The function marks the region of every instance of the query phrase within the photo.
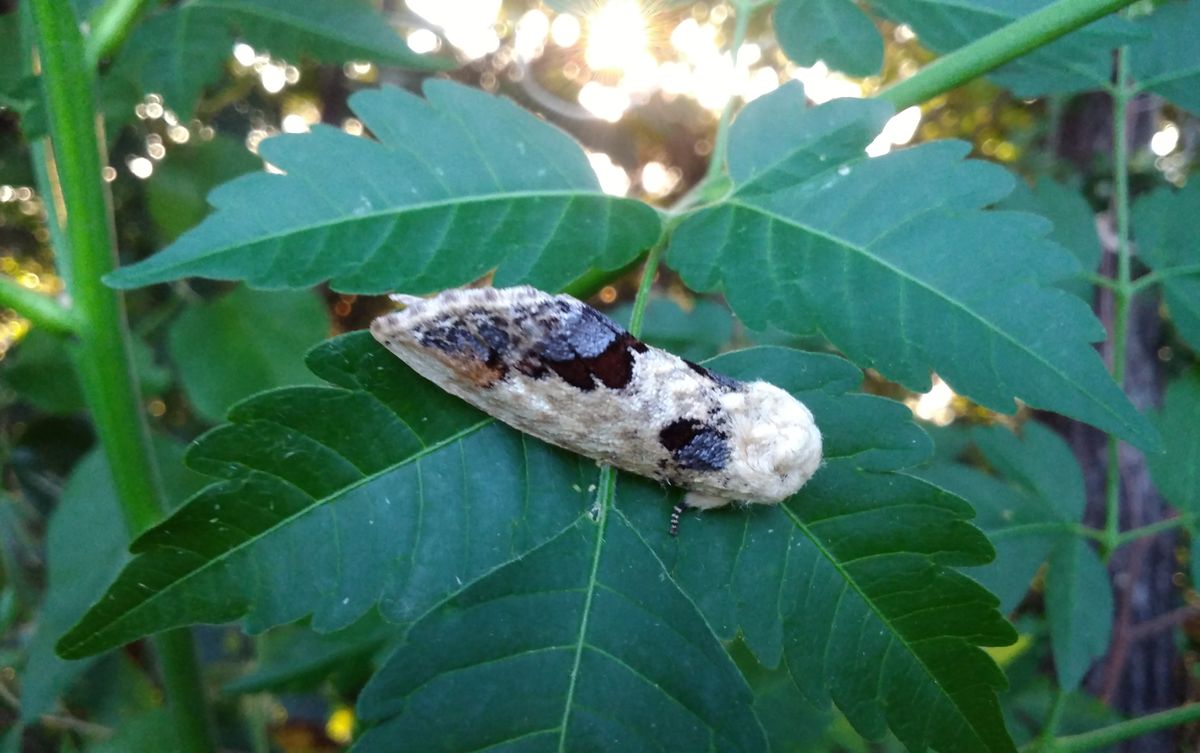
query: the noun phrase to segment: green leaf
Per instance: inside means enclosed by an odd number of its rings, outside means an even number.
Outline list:
[[[140,81],[143,91],[162,93],[165,104],[183,119],[191,118],[203,89],[217,81],[230,60],[229,51],[235,39],[245,41],[260,51],[298,62],[301,58],[336,63],[363,59],[420,70],[437,70],[453,67],[453,60],[414,53],[383,16],[366,0],[309,0],[299,3],[283,0],[193,0],[155,14],[138,25],[114,64],[114,73]]]
[[[1086,277],[1097,272],[1102,253],[1093,211],[1079,191],[1048,178],[1043,178],[1031,189],[1022,181],[1017,181],[1012,193],[997,204],[997,208],[1038,214],[1053,222],[1053,230],[1047,237],[1072,253],[1079,262],[1079,275],[1059,283],[1060,287],[1090,302],[1093,294],[1093,284]]]
[[[1193,181],[1179,191],[1161,188],[1135,201],[1132,213],[1136,233],[1139,257],[1156,272],[1165,276],[1160,283],[1170,316],[1181,338],[1194,350],[1200,351],[1200,243],[1195,232],[1194,219],[1200,212],[1200,182]]]
[[[774,11],[773,21],[778,42],[789,59],[801,65],[810,66],[820,59],[827,63],[830,68],[858,77],[877,75],[883,64],[883,43],[873,21],[851,0],[781,0]]]
[[[357,753],[409,750],[414,739],[428,752],[505,748],[512,750],[688,750],[767,751],[766,741],[751,708],[752,696],[734,665],[691,602],[667,578],[662,565],[619,510],[599,511],[599,522],[584,518],[536,551],[486,577],[414,625],[405,642],[367,686],[359,701],[359,713],[366,722],[380,722],[361,737],[353,749]]]
[[[170,327],[168,342],[171,359],[178,366],[184,391],[198,414],[211,421],[221,421],[230,405],[255,393],[280,386],[309,384],[318,382],[303,365],[303,355],[329,334],[329,318],[322,301],[310,291],[260,292],[242,287],[213,301],[190,307]]]
[[[673,301],[666,298],[652,297],[647,307],[641,339],[650,344],[667,350],[688,360],[699,361],[712,357],[729,345],[733,335],[733,321],[731,313],[725,306],[710,300],[698,299],[692,302],[690,310],[686,311]],[[628,325],[632,308],[632,304],[623,304],[607,314],[623,326]]]
[[[1045,579],[1046,609],[1059,686],[1067,690],[1077,689],[1090,666],[1107,652],[1111,640],[1114,609],[1112,590],[1107,570],[1087,541],[1074,535],[1056,545],[1050,556]]]
[[[226,479],[207,488],[133,543],[134,559],[99,603],[57,645],[64,658],[90,655],[157,631],[198,622],[226,622],[245,615],[252,632],[312,615],[313,628],[325,632],[349,626],[376,604],[385,620],[404,625],[484,574],[542,544],[586,513],[596,476],[594,464],[501,427],[412,372],[363,331],[329,341],[310,353],[309,368],[337,387],[296,387],[261,394],[233,408],[230,423],[206,434],[189,450],[188,463],[197,470]]]
[[[90,662],[65,662],[54,654],[54,643],[99,597],[128,559],[126,552],[129,536],[125,529],[114,483],[102,452],[94,451],[85,457],[72,471],[49,523],[46,536],[47,590],[39,612],[36,630],[28,648],[28,659],[21,675],[23,720],[34,723],[88,666]],[[199,486],[197,476],[185,470],[181,463],[183,447],[160,439],[153,445],[171,503],[176,503]]]
[[[260,153],[287,175],[253,174],[227,183],[208,197],[218,211],[156,256],[111,274],[107,281],[119,287],[132,287],[194,275],[245,281],[256,288],[307,287],[327,280],[338,290],[362,293],[431,291],[467,283],[498,267],[494,283],[501,287],[521,282],[556,290],[591,268],[615,269],[625,265],[659,236],[659,218],[652,208],[639,202],[604,196],[581,148],[565,134],[505,100],[454,83],[432,80],[425,82],[426,100],[393,88],[361,92],[351,97],[351,106],[379,142],[320,126],[308,135],[284,135],[262,142]]]
[[[1009,89],[1020,98],[1030,98],[1054,94],[1065,94],[1105,88],[1111,77],[1111,53],[1114,48],[1135,38],[1130,25],[1115,17],[1101,19],[1030,52],[990,73],[989,78]],[[953,51],[1047,5],[1052,0],[872,0],[871,7],[893,20],[909,25],[925,47],[942,54]]]
[[[327,680],[348,674],[367,676],[370,657],[402,635],[402,629],[381,620],[376,613],[371,612],[348,628],[330,633],[317,633],[304,625],[288,625],[270,630],[257,643],[259,649],[255,666],[252,671],[224,685],[222,690],[227,693],[292,692],[316,689]]]
[[[919,476],[970,501],[979,514],[979,522],[997,549],[996,561],[970,574],[1001,597],[1004,612],[1014,611],[1043,563],[1048,561],[1046,579],[1046,609],[1059,686],[1074,691],[1093,662],[1106,652],[1111,638],[1113,595],[1106,569],[1078,531],[1086,502],[1082,471],[1066,443],[1052,431],[1036,423],[1027,422],[1020,438],[1003,427],[973,430],[969,435],[999,479],[958,464],[941,462],[920,470]]]
[[[1200,47],[1195,43],[1200,37],[1200,7],[1197,3],[1169,0],[1155,6],[1153,14],[1138,21],[1137,27],[1146,32],[1146,36],[1130,48],[1130,61],[1133,73],[1140,89],[1158,93],[1180,107],[1200,115]]]
[[[145,186],[148,208],[162,238],[172,240],[202,220],[210,211],[203,197],[218,184],[240,175],[261,169],[262,161],[247,149],[244,142],[219,134],[214,140],[173,147],[156,167],[153,180],[146,181]]]
[[[33,329],[18,345],[0,368],[0,379],[31,404],[48,413],[64,414],[83,410],[85,405],[70,351],[71,344],[65,339],[47,331]],[[170,386],[171,374],[154,362],[154,353],[143,340],[133,339],[133,359],[143,396],[154,396],[162,393]]]
[[[727,200],[689,215],[672,236],[667,261],[694,291],[722,290],[734,311],[750,329],[762,330],[773,324],[798,334],[816,327],[847,356],[917,391],[929,388],[929,371],[936,370],[955,390],[994,410],[1013,412],[1013,398],[1093,424],[1146,448],[1156,445],[1154,430],[1114,383],[1091,344],[1105,335],[1086,303],[1050,286],[1079,272],[1071,255],[1042,237],[1048,229],[1046,221],[1028,214],[980,210],[1010,192],[1013,178],[998,166],[963,159],[970,146],[957,142],[934,142],[869,160],[863,152],[889,111],[879,103],[843,99],[806,111],[801,87],[790,84],[749,104],[731,128],[730,169],[738,188]],[[775,125],[781,121],[791,124],[783,133]]]
[[[1200,514],[1200,432],[1196,431],[1200,423],[1200,372],[1193,370],[1173,381],[1168,387],[1162,408],[1155,417],[1155,423],[1164,439],[1164,452],[1146,456],[1152,478],[1159,491],[1168,502],[1183,513]]]
[[[724,641],[739,636],[763,666],[785,668],[803,703],[796,713],[813,713],[835,703],[866,738],[879,739],[889,728],[912,750],[1011,751],[994,693],[1005,681],[979,645],[1010,644],[1016,635],[995,609],[996,599],[950,567],[982,564],[992,556],[985,537],[966,521],[972,511],[959,499],[911,476],[894,472],[923,461],[931,445],[901,403],[846,391],[856,389],[862,374],[839,358],[763,347],[723,356],[708,365],[735,378],[763,378],[792,392],[812,410],[825,442],[823,469],[794,497],[781,505],[685,516],[679,538],[668,537],[660,512],[676,497],[649,482],[623,482],[618,504]]]

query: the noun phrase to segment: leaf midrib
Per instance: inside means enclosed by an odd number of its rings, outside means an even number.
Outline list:
[[[910,641],[897,630],[890,620],[877,607],[873,599],[869,598],[862,590],[855,579],[842,567],[842,562],[831,553],[788,506],[779,506],[797,528],[814,546],[839,574],[848,588],[854,591],[880,623],[887,626],[892,637],[888,644],[898,644],[903,646],[928,679],[946,701],[959,712],[959,716],[965,726],[973,732],[976,740],[984,750],[994,750],[973,723],[971,715],[965,712],[952,696],[947,693],[941,683],[912,648]],[[832,643],[832,635],[826,635],[826,646]],[[885,669],[881,663],[880,682],[882,682]],[[838,606],[834,609],[840,609],[840,596]]]
[[[59,652],[65,656],[83,656],[76,652],[81,649],[87,651],[87,646],[126,622],[161,596],[170,592],[180,585],[275,532],[275,531],[339,497],[345,496],[354,490],[402,467],[419,461],[432,454],[456,443],[494,423],[495,419],[488,418],[471,425],[448,437],[426,447],[402,461],[370,474],[324,497],[284,518],[250,538],[207,560],[203,564],[146,597],[129,610],[123,612],[86,638],[73,644],[63,644]]]
[[[597,522],[591,567],[586,586],[585,600],[580,620],[572,666],[561,720],[557,750],[561,753],[566,753],[566,741],[571,711],[574,705],[574,696],[577,685],[590,616],[590,612],[596,590],[600,560],[603,550],[609,511],[615,495],[615,483],[616,471],[608,464],[602,468],[598,488],[598,496],[600,500],[600,518]]]
[[[354,223],[393,218],[397,215],[496,202],[514,202],[528,199],[565,198],[573,201],[593,197],[615,202],[628,203],[632,201],[593,190],[562,189],[558,190],[536,191],[528,190],[454,197],[440,200],[390,206],[376,211],[359,214],[345,214],[310,224],[295,226],[259,235],[233,243],[204,249],[201,253],[188,256],[181,260],[173,260],[151,268],[154,272],[161,272],[193,264],[232,252],[243,250],[251,245],[273,242],[281,242],[288,238],[313,232],[327,232]],[[117,270],[117,275],[123,275],[130,270],[139,271],[143,264],[148,265],[158,257],[152,256],[141,262]],[[177,247],[173,244],[163,251]]]
[[[989,320],[978,315],[962,301],[946,295],[941,291],[868,250],[806,224],[756,205],[746,203],[735,198],[726,201],[729,205],[758,214],[772,221],[787,225],[825,240],[861,258],[875,263],[906,283],[921,289],[963,313],[970,319],[984,326],[986,330],[1029,356],[1079,393],[1087,397],[1096,406],[1135,436],[1141,433],[1132,431],[1133,427],[1090,390],[1074,381],[1053,363],[1036,351],[1031,350],[1009,333],[994,326]]]

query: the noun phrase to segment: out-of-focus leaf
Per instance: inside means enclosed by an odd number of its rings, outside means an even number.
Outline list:
[[[1082,195],[1077,191],[1051,179],[1043,178],[1031,189],[1022,181],[1017,181],[1014,192],[997,204],[998,208],[1042,215],[1051,221],[1054,227],[1048,237],[1072,253],[1080,263],[1080,273],[1075,277],[1061,282],[1059,286],[1091,302],[1093,285],[1085,276],[1097,272],[1102,252],[1095,224],[1094,213]]]
[[[1077,530],[1083,515],[1085,498],[1082,474],[1069,447],[1052,431],[1032,421],[1024,425],[1021,439],[1003,427],[973,430],[969,435],[999,479],[959,464],[939,462],[916,472],[921,477],[968,500],[979,514],[979,522],[997,549],[997,557],[990,565],[971,572],[975,578],[1000,596],[1006,613],[1014,609],[1043,563],[1048,562],[1046,581],[1046,607],[1059,686],[1074,691],[1095,659],[1106,652],[1111,636],[1112,592],[1106,569]]]
[[[735,666],[692,603],[675,587],[650,549],[619,510],[600,511],[597,523],[584,518],[542,547],[476,583],[414,625],[403,644],[363,691],[358,708],[363,720],[378,723],[356,742],[355,753],[409,750],[416,739],[426,751],[484,750],[509,746],[513,750],[661,750],[665,744],[676,750],[767,751],[765,737],[751,709],[752,697]]]
[[[193,468],[222,478],[132,544],[137,555],[108,593],[57,646],[64,656],[88,656],[156,631],[197,622],[226,622],[248,614],[248,628],[256,631],[311,615],[314,629],[325,632],[350,626],[376,604],[385,620],[406,624],[486,573],[546,542],[587,512],[597,472],[594,464],[501,427],[409,370],[363,331],[329,341],[309,354],[309,368],[337,387],[295,387],[261,394],[233,408],[229,423],[208,433],[191,448],[188,459]]]
[[[390,642],[396,641],[402,634],[402,629],[381,620],[377,614],[369,613],[356,623],[342,630],[321,634],[304,625],[281,626],[268,632],[258,642],[260,649],[256,665],[252,671],[226,684],[223,689],[226,693],[254,693],[268,690],[278,692],[314,689],[332,675],[344,672],[349,668],[366,666],[370,657]]]
[[[146,182],[148,208],[158,228],[160,237],[169,242],[198,223],[209,213],[209,207],[204,198],[217,184],[262,168],[262,161],[249,151],[241,141],[220,135],[212,140],[172,148],[165,159],[156,167],[153,179]]]
[[[1139,257],[1156,272],[1164,276],[1160,283],[1170,316],[1181,338],[1195,350],[1200,351],[1200,239],[1195,230],[1195,218],[1200,215],[1200,181],[1193,181],[1178,191],[1164,187],[1140,198],[1134,205],[1132,214]]]
[[[1131,68],[1140,88],[1158,93],[1180,107],[1200,115],[1200,45],[1196,44],[1200,36],[1200,4],[1178,0],[1169,0],[1155,6],[1152,15],[1139,20],[1137,27],[1146,32],[1146,36],[1130,49]]]
[[[83,395],[64,340],[55,334],[35,328],[28,333],[7,356],[0,370],[0,378],[24,399],[41,410],[51,413],[68,413],[80,410],[84,407]]]
[[[334,63],[363,59],[420,70],[435,70],[453,67],[453,61],[443,57],[415,54],[381,14],[366,0],[306,0],[298,3],[291,0],[191,0],[155,14],[138,25],[115,62],[112,73],[140,81],[142,91],[162,93],[166,105],[184,119],[191,117],[203,89],[216,81],[229,63],[231,46],[236,38],[272,55],[297,61],[303,58]]]
[[[129,536],[124,525],[115,487],[107,464],[101,452],[95,450],[76,466],[64,489],[47,531],[46,542],[48,581],[45,597],[38,614],[36,630],[28,648],[28,659],[22,675],[22,719],[34,723],[89,665],[90,661],[65,662],[54,654],[54,643],[100,596],[128,559],[126,552]],[[202,478],[182,466],[183,447],[159,439],[154,445],[164,485],[173,506],[200,486]]]
[[[820,58],[831,68],[853,76],[864,77],[878,74],[883,63],[883,42],[872,20],[851,0],[781,0],[774,11],[773,19],[777,40],[787,57],[800,65],[811,66]],[[780,123],[779,128],[787,128],[788,124]]]
[[[185,392],[198,414],[211,421],[219,421],[231,405],[255,393],[281,386],[311,384],[318,382],[304,366],[303,355],[329,334],[329,319],[323,303],[310,291],[261,292],[241,287],[218,299],[188,309],[171,325],[168,342],[172,361],[177,365]]]
[[[927,388],[934,369],[960,392],[993,409],[1014,412],[1014,398],[1088,422],[1147,448],[1157,445],[1155,431],[1113,381],[1090,342],[1104,338],[1104,330],[1085,303],[1052,285],[1079,272],[1075,258],[1043,237],[1050,228],[1045,220],[1025,213],[981,210],[1009,193],[1013,178],[998,166],[962,159],[970,147],[960,142],[935,142],[869,160],[863,151],[889,113],[883,103],[841,99],[809,110],[799,85],[788,85],[749,104],[731,127],[730,169],[737,188],[727,199],[687,217],[673,235],[667,259],[694,291],[722,290],[736,314],[753,330],[773,324],[799,334],[816,327],[849,358],[917,391]]]
[[[1104,88],[1110,80],[1112,49],[1137,38],[1130,25],[1113,16],[1094,22],[1047,45],[1039,47],[990,73],[989,78],[1024,98],[1071,93]],[[889,18],[910,25],[923,45],[939,53],[953,51],[1049,4],[1050,0],[872,0],[871,7]]]
[[[84,409],[84,400],[69,350],[69,343],[61,337],[43,330],[33,329],[13,350],[0,369],[0,379],[22,397],[41,410],[62,415]],[[133,343],[133,359],[143,396],[159,395],[169,386],[171,378],[168,371],[154,363],[154,353],[144,341],[135,339]]]
[[[1107,570],[1087,540],[1079,536],[1072,536],[1057,544],[1052,551],[1047,566],[1045,582],[1046,613],[1049,624],[1056,671],[1061,688],[1076,690],[1092,663],[1107,652],[1111,638],[1114,607],[1111,585]]]
[[[1200,513],[1200,410],[1200,374],[1194,370],[1173,381],[1168,387],[1162,408],[1155,417],[1155,422],[1164,440],[1164,452],[1146,456],[1154,482],[1165,499],[1183,513]]]
[[[650,483],[623,480],[619,503],[674,578],[704,614],[719,637],[728,641],[738,635],[764,666],[785,668],[810,714],[836,704],[861,734],[875,740],[890,730],[912,750],[1011,751],[994,692],[1003,685],[1002,675],[978,646],[1009,644],[1016,636],[997,611],[995,598],[951,567],[983,564],[993,553],[982,534],[967,521],[972,512],[963,501],[913,477],[894,472],[924,461],[931,445],[901,403],[846,391],[857,389],[862,374],[839,358],[763,347],[725,355],[707,363],[716,370],[741,379],[760,378],[785,388],[809,406],[823,435],[825,460],[821,470],[797,495],[780,505],[685,516],[679,537],[669,537],[660,512],[676,498]]]
[[[426,100],[396,89],[365,91],[351,97],[351,106],[379,141],[355,137],[333,128],[316,127],[311,134],[279,136],[261,143],[260,154],[288,174],[252,174],[223,185],[208,197],[218,211],[157,255],[108,276],[111,284],[129,288],[191,275],[242,280],[257,288],[306,287],[328,280],[335,289],[360,293],[432,291],[467,283],[496,268],[497,287],[523,282],[548,290],[558,289],[591,268],[616,269],[628,263],[659,236],[659,217],[647,204],[605,196],[581,148],[566,135],[507,101],[454,83],[432,80],[425,82]]]
[[[112,737],[90,743],[83,749],[83,753],[129,753],[133,751],[155,751],[155,753],[175,753],[181,750],[177,737],[177,728],[171,716],[165,708],[157,708],[123,719],[121,724],[116,727]]]
[[[715,302],[698,298],[687,312],[671,300],[657,297],[651,299],[647,307],[644,328],[640,336],[643,341],[693,361],[698,361],[715,356],[730,343],[733,335],[733,318],[727,308]],[[630,304],[624,304],[608,313],[612,318],[624,326],[628,324],[632,308]]]

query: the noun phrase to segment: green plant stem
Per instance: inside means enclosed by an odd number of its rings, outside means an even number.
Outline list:
[[[640,336],[649,299],[654,280],[661,260],[661,257],[671,233],[666,228],[655,244],[648,252],[630,317],[629,332],[636,337]]]
[[[1129,319],[1129,302],[1132,295],[1129,220],[1129,196],[1127,111],[1131,91],[1128,85],[1129,55],[1128,48],[1122,47],[1117,52],[1116,81],[1113,91],[1113,144],[1114,186],[1113,205],[1117,228],[1117,268],[1112,293],[1114,300],[1114,315],[1112,339],[1112,375],[1117,384],[1123,388],[1126,363],[1126,343]],[[1120,441],[1111,433],[1108,438],[1106,485],[1105,552],[1110,555],[1120,544],[1120,518],[1121,484],[1119,458]]]
[[[1185,276],[1200,276],[1200,264],[1190,264],[1153,271],[1140,277],[1132,283],[1131,292],[1134,296],[1152,285],[1160,283],[1168,279]]]
[[[1054,736],[1058,727],[1065,704],[1066,698],[1066,692],[1061,688],[1056,688],[1054,698],[1049,712],[1040,735],[1040,739],[1043,744],[1048,744],[1053,745]]]
[[[85,44],[85,54],[89,69],[95,70],[100,60],[113,54],[126,38],[137,19],[153,1],[151,0],[106,0],[94,9],[87,20],[90,32]]]
[[[969,81],[1089,23],[1132,4],[1136,0],[1057,0],[1052,3],[946,55],[939,58],[914,75],[879,92],[876,97],[889,101],[899,110],[919,104]]]
[[[1195,514],[1186,514],[1169,518],[1122,532],[1118,535],[1116,544],[1118,548],[1134,541],[1168,531],[1188,526],[1199,517]]]
[[[35,326],[61,334],[71,334],[75,329],[75,320],[71,310],[60,303],[52,296],[29,289],[7,276],[0,276],[0,307],[12,308],[16,313],[32,322]]]
[[[78,345],[74,354],[93,421],[112,473],[125,522],[132,535],[141,532],[160,518],[164,505],[132,366],[130,338],[121,299],[100,281],[115,265],[113,231],[97,133],[95,70],[87,65],[81,35],[70,0],[30,0],[34,21],[34,34],[40,59],[50,141],[47,151],[51,201],[59,202],[57,216],[66,244],[56,250],[69,258]],[[199,671],[190,637],[184,630],[161,634],[155,642],[182,750],[192,753],[211,753],[215,750],[207,717]]]
[[[713,148],[705,178],[701,182],[702,186],[715,180],[726,173],[728,154],[729,130],[737,97],[731,92],[719,118]],[[735,26],[729,50],[732,65],[736,66],[738,53],[746,38],[750,17],[756,5],[752,2],[734,0],[733,4],[735,11]]]
[[[1129,739],[1200,719],[1200,703],[1195,703],[1129,720],[1088,732],[1059,738],[1054,741],[1051,749],[1057,753],[1076,753],[1111,746]]]

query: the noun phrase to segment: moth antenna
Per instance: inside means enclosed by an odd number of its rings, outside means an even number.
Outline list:
[[[689,506],[685,500],[681,499],[673,508],[670,515],[670,520],[669,535],[673,537],[677,536],[682,515]]]

